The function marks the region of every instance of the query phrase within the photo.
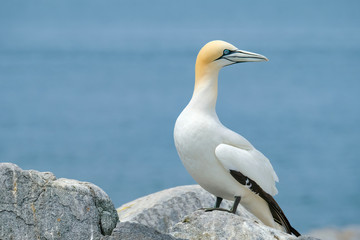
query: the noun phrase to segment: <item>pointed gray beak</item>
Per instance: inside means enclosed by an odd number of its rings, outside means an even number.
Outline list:
[[[241,50],[233,50],[235,51],[231,51],[230,54],[224,55],[221,58],[228,60],[234,63],[249,62],[255,62],[268,61],[268,59],[264,56],[259,54]]]

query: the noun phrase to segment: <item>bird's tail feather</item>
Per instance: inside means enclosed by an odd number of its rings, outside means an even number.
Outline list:
[[[301,235],[297,230],[293,228],[283,212],[275,200],[271,197],[273,201],[268,201],[268,203],[271,213],[272,214],[275,221],[276,222],[281,225],[285,228],[287,233],[292,234],[293,234],[297,237],[301,236]]]

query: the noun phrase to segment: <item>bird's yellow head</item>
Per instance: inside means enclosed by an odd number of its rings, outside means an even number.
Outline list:
[[[201,49],[197,57],[196,64],[205,65],[213,65],[213,67],[220,67],[220,68],[225,66],[243,62],[250,62],[269,61],[266,57],[259,54],[249,52],[237,49],[236,47],[231,44],[224,41],[219,40],[215,40],[208,43]]]
[[[202,49],[201,49],[197,57],[195,71],[195,90],[204,83],[209,81],[211,79],[217,78],[218,73],[221,68],[225,66],[231,65],[237,63],[248,62],[252,62],[269,61],[266,57],[259,54],[249,52],[237,49],[236,47],[229,43],[219,40],[208,42]],[[216,85],[215,90],[217,89],[217,83]]]

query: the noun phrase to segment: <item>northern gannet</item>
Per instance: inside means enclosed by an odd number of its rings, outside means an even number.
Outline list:
[[[195,74],[195,85],[192,99],[176,120],[174,131],[174,139],[176,148],[185,168],[200,186],[217,197],[215,207],[206,210],[225,210],[220,208],[222,199],[234,200],[233,208],[228,212],[235,213],[239,203],[261,220],[265,224],[271,227],[281,229],[297,236],[301,236],[290,224],[283,212],[272,196],[278,193],[274,182],[278,182],[278,178],[269,160],[248,141],[240,135],[222,125],[215,111],[218,89],[218,75],[221,68],[235,63],[269,61],[266,57],[259,54],[243,51],[224,41],[216,40],[208,43],[201,49],[196,59]]]

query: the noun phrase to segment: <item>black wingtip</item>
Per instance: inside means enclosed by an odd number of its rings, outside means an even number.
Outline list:
[[[291,226],[290,227],[290,232],[296,236],[297,237],[301,236],[301,234],[295,229]]]

